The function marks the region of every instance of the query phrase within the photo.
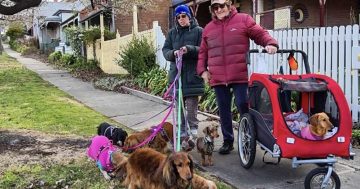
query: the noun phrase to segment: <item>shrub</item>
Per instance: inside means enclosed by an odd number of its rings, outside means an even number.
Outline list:
[[[218,109],[216,102],[216,98],[214,90],[212,90],[207,84],[205,87],[205,93],[202,97],[199,104],[200,108],[201,111],[205,111],[211,113],[215,113],[219,110]]]
[[[156,66],[155,57],[156,57],[155,53],[155,49],[149,43],[147,39],[145,38],[133,38],[133,40],[128,44],[126,49],[122,50],[119,54],[121,58],[117,60],[117,63],[129,72],[133,77],[137,77],[140,73],[144,72],[148,72],[153,68]]]
[[[70,45],[72,48],[74,52],[75,56],[79,57],[80,55],[81,57],[82,45],[82,41],[81,39],[83,35],[83,31],[82,29],[78,27],[73,26],[65,29],[65,33],[67,38],[68,38]]]
[[[10,48],[16,51],[18,51],[18,50],[20,47],[20,43],[14,39],[15,40],[10,40],[9,43]]]
[[[354,129],[352,132],[352,140],[353,140],[355,145],[360,145],[360,129]]]
[[[24,36],[25,32],[25,25],[21,22],[17,21],[15,22],[11,22],[8,29],[6,33],[6,35],[10,37],[10,40],[14,40],[18,38],[22,38]]]
[[[107,40],[111,40],[116,38],[116,33],[114,32],[112,32],[107,29],[105,29],[104,32],[104,40],[106,41]]]
[[[49,62],[52,63],[57,64],[57,62],[61,59],[62,55],[61,52],[57,51],[56,51],[52,53],[51,53],[48,58]]]
[[[84,35],[83,39],[86,44],[91,44],[95,43],[97,39],[100,39],[101,35],[100,28],[96,27],[90,27],[90,28],[84,31],[83,35]]]
[[[158,67],[154,67],[153,69],[148,72],[143,72],[134,80],[137,85],[142,88],[147,90],[148,88],[151,92],[151,94],[158,95],[162,96],[165,91],[166,91],[167,87],[167,71]]]
[[[94,59],[86,60],[85,58],[79,57],[80,58],[76,58],[75,64],[74,64],[69,67],[73,70],[88,70],[86,71],[94,70],[98,70],[99,68],[99,63],[98,61]]]
[[[86,44],[93,44],[97,41],[96,40],[101,38],[101,32],[99,27],[90,27],[90,28],[84,31],[83,34],[83,39]],[[110,32],[109,29],[105,29],[104,32],[104,40],[111,40],[116,38],[116,33],[114,32]]]
[[[76,56],[71,54],[65,54],[63,55],[62,55],[59,61],[61,67],[62,66],[66,66],[64,67],[74,64],[76,61]]]

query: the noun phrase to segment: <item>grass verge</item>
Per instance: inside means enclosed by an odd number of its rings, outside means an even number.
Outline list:
[[[84,136],[91,136],[95,134],[97,125],[104,121],[112,122],[111,120],[76,101],[70,96],[42,79],[35,73],[25,68],[15,60],[7,55],[3,54],[0,58],[0,128],[27,129],[36,130],[49,133],[58,134],[74,134]]]
[[[101,189],[112,188],[116,189],[121,188],[119,181],[113,180],[109,182],[104,181],[103,177],[94,165],[94,163],[83,158],[66,164],[46,165],[37,164],[31,165],[24,165],[13,167],[8,168],[4,173],[0,180],[0,186],[3,188],[88,188]]]

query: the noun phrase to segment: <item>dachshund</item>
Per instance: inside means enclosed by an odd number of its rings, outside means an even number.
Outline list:
[[[130,189],[142,188],[143,189],[185,189],[189,188],[198,189],[212,189],[217,187],[212,181],[209,181],[193,173],[194,165],[193,161],[190,155],[185,152],[175,152],[167,156],[151,148],[142,148],[137,150],[129,156],[127,164],[127,175],[124,184]]]
[[[167,142],[172,142],[173,140],[173,126],[170,122],[165,122],[161,130],[150,142],[143,146],[145,147],[149,147],[154,149],[162,153],[167,153]],[[145,130],[137,132],[132,133],[131,135],[127,137],[124,143],[123,151],[126,152],[130,153],[134,151],[134,149],[130,149],[133,147],[139,144],[145,140],[154,132],[153,129],[145,129]]]
[[[197,140],[197,149],[200,154],[201,154],[202,160],[202,165],[204,166],[208,166],[208,165],[212,166],[213,164],[213,160],[212,155],[214,148],[214,139],[219,137],[218,129],[218,125],[213,125],[210,127],[208,126],[203,129],[203,133],[206,135],[203,137],[199,137]],[[208,158],[208,163],[207,161]]]
[[[301,130],[301,134],[302,138],[308,139],[311,140],[323,140],[326,133],[334,128],[333,124],[331,123],[327,114],[323,112],[319,113],[317,113],[313,115],[309,118],[310,125],[307,126],[302,128]]]
[[[88,157],[96,161],[96,165],[104,176],[106,180],[110,180],[115,174],[118,174],[118,172],[122,172],[122,176],[123,178],[126,173],[126,169],[127,157],[125,157],[118,149],[113,146],[111,142],[107,137],[103,136],[96,136],[92,138],[91,143],[88,149],[87,148],[87,153]]]
[[[97,128],[97,134],[100,135],[105,136],[110,140],[114,143],[113,144],[120,146],[120,147],[123,146],[125,140],[128,135],[128,133],[124,130],[120,128],[115,127],[106,122],[102,122]]]

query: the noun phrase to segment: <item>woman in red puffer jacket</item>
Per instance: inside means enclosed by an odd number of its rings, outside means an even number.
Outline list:
[[[248,73],[246,62],[246,54],[249,49],[249,40],[252,39],[259,45],[263,46],[271,54],[276,53],[278,46],[276,40],[270,36],[268,32],[260,26],[256,24],[252,17],[248,14],[238,13],[235,7],[231,6],[231,0],[211,0],[211,10],[213,17],[212,21],[204,27],[199,53],[197,68],[198,73],[215,91],[220,117],[222,131],[224,139],[224,143],[218,152],[221,154],[229,154],[233,149],[233,145],[234,139],[232,126],[231,103],[231,95],[230,88],[235,96],[235,102],[238,110],[241,114],[248,111],[247,99]]]

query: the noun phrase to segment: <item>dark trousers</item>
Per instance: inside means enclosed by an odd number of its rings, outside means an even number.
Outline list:
[[[185,111],[182,109],[181,115],[182,119],[181,124],[181,136],[188,136],[186,125],[185,120],[188,122],[190,129],[198,129],[198,125],[199,121],[197,118],[198,106],[199,96],[190,96],[186,97],[183,97],[184,106],[186,113],[182,112]],[[176,101],[176,115],[178,112],[178,101]],[[186,119],[185,119],[184,114],[186,115]]]
[[[219,113],[221,125],[222,135],[223,133],[224,142],[228,142],[232,144],[234,141],[234,134],[232,124],[232,117],[231,108],[232,94],[234,94],[235,98],[235,104],[240,114],[242,114],[248,112],[247,95],[248,83],[243,83],[245,84],[236,84],[226,85],[228,86],[223,85],[215,86],[213,87],[215,91],[217,103],[219,109]],[[232,89],[232,93],[231,94],[231,87]]]

